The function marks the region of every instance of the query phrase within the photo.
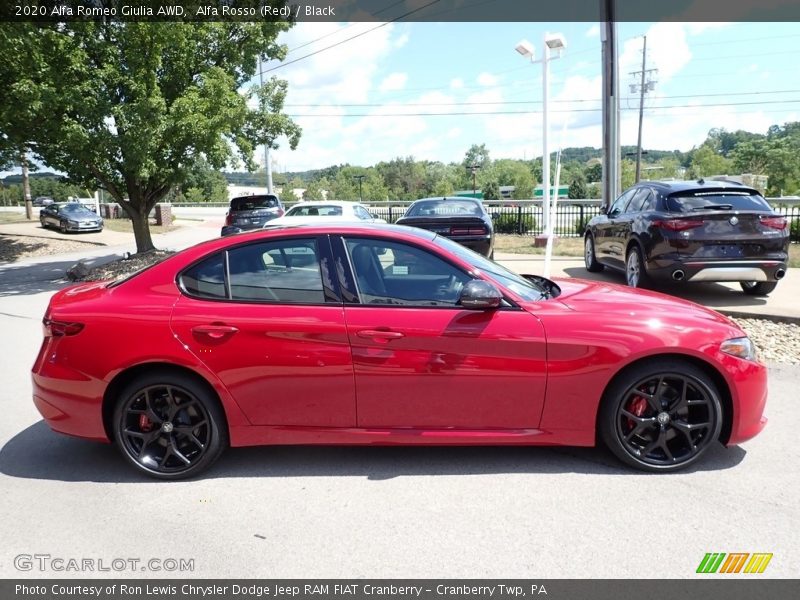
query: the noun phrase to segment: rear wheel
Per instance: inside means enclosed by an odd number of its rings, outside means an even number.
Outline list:
[[[600,434],[607,447],[623,462],[637,469],[653,472],[667,472],[685,468],[698,460],[719,437],[722,421],[722,412],[719,391],[706,373],[692,364],[676,360],[665,360],[654,363],[646,363],[633,367],[612,383],[605,394],[599,420]]]
[[[772,292],[777,287],[777,282],[764,282],[742,281],[740,285],[744,293],[748,295],[759,296],[765,296]]]
[[[633,245],[628,251],[626,259],[626,281],[628,286],[635,288],[641,288],[648,287],[649,283],[649,278],[647,274],[641,252],[637,245]]]
[[[194,476],[207,468],[217,459],[229,442],[223,413],[217,401],[205,387],[186,375],[164,371],[157,371],[132,381],[122,392],[113,417],[115,439],[126,459],[139,470],[155,478],[172,480]]]
[[[585,236],[584,252],[585,264],[586,270],[590,272],[601,272],[605,266],[597,261],[593,237],[590,233]]]

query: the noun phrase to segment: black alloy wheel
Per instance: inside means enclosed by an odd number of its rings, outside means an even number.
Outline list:
[[[60,223],[60,231],[65,234],[68,233],[67,224],[67,222],[63,220],[61,220]]]
[[[125,457],[138,469],[154,477],[162,479],[179,479],[192,476],[207,468],[220,454],[227,445],[228,439],[224,418],[217,402],[206,389],[191,378],[177,374],[153,374],[136,380],[122,392],[114,417],[114,436]]]
[[[658,363],[648,363],[635,367],[611,385],[607,391],[601,411],[601,436],[611,451],[626,464],[641,470],[656,472],[672,471],[684,468],[698,460],[719,437],[722,423],[722,410],[718,392],[713,382],[705,372],[691,364],[667,359]]]
[[[745,294],[755,296],[765,296],[772,292],[777,287],[777,282],[765,282],[743,281],[739,283]]]

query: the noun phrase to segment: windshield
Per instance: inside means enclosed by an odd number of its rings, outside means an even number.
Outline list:
[[[341,206],[331,205],[317,205],[313,206],[296,206],[290,209],[285,216],[291,217],[306,216],[342,216],[343,211]]]
[[[59,212],[79,214],[84,213],[90,213],[89,209],[85,208],[83,205],[76,203],[67,203],[69,204],[62,205]]]
[[[456,200],[434,199],[415,202],[408,210],[405,216],[425,216],[456,215],[481,215],[481,207],[476,201],[466,200]]]
[[[772,211],[771,207],[763,197],[755,194],[730,192],[726,193],[720,193],[671,196],[667,198],[667,209],[672,212],[689,212],[701,210],[743,210]]]
[[[272,208],[276,208],[280,206],[279,199],[273,195],[265,195],[261,196],[251,196],[232,198],[230,206],[231,210],[237,211]]]
[[[480,270],[488,274],[503,286],[513,291],[525,300],[532,301],[538,301],[547,296],[548,292],[531,281],[498,264],[450,239],[437,235],[433,241],[443,247]]]

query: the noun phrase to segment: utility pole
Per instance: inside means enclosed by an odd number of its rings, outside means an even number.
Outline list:
[[[273,194],[272,167],[270,157],[270,152],[269,143],[264,143],[264,160],[267,183],[267,190],[269,194]],[[263,90],[264,81],[263,80],[263,59],[260,55],[258,66],[259,72],[260,86]]]
[[[644,97],[646,92],[652,90],[656,82],[650,78],[650,74],[656,72],[658,69],[646,69],[647,35],[643,36],[642,59],[642,67],[640,71],[630,73],[634,76],[640,75],[640,82],[638,85],[638,90],[640,94],[639,111],[638,135],[636,159],[635,180],[636,183],[640,182],[642,150],[642,133],[643,119]],[[631,88],[632,93],[636,91],[637,85],[632,83]],[[648,81],[644,82],[647,75]]]
[[[33,220],[32,201],[30,187],[28,165],[26,153],[23,149],[21,156],[22,180],[26,218],[28,220]]]
[[[468,166],[468,170],[470,170],[472,176],[473,188],[473,194],[476,194],[476,176],[477,170],[481,168],[480,165],[475,164]]]
[[[619,103],[615,0],[600,0],[602,55],[602,81],[603,151],[602,170],[603,192],[602,196],[604,204],[607,208],[620,193],[620,166],[619,125]]]
[[[360,202],[363,202],[362,187],[362,182],[365,177],[365,175],[357,175],[353,176],[353,178],[358,180],[359,186],[359,196]]]

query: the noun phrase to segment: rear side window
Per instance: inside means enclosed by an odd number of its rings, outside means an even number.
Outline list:
[[[732,193],[703,193],[701,194],[682,194],[667,197],[667,210],[671,212],[688,212],[704,210],[738,210],[773,211],[768,203],[762,196],[754,194]]]
[[[259,196],[250,196],[234,198],[231,200],[230,209],[233,211],[239,211],[272,208],[276,208],[280,207],[280,202],[277,196],[271,195],[261,195]]]
[[[201,262],[186,270],[180,278],[181,285],[188,294],[199,298],[222,299],[226,298],[224,267],[224,253],[219,253]]]
[[[336,297],[327,258],[320,258],[316,239],[290,239],[244,245],[213,255],[185,270],[179,277],[179,285],[187,295],[200,299],[298,304],[320,304]]]

